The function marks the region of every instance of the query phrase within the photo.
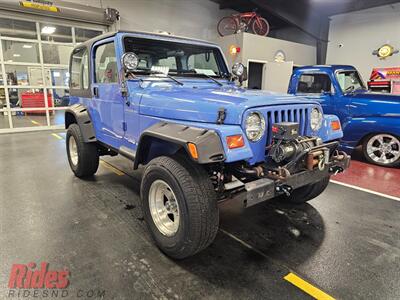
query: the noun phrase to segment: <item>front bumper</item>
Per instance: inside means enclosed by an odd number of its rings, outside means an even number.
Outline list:
[[[294,190],[303,186],[315,183],[328,176],[335,175],[342,172],[349,167],[350,161],[350,156],[341,151],[340,155],[334,157],[327,163],[325,165],[323,169],[317,168],[289,175],[283,178],[272,179],[266,177],[249,182],[244,185],[244,190],[235,195],[234,198],[243,201],[244,207],[249,207],[259,203],[279,196],[285,194],[289,195]]]

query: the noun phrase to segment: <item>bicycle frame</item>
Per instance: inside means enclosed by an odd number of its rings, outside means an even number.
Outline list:
[[[258,25],[262,25],[259,22],[260,16],[255,12],[248,12],[244,13],[236,14],[232,15],[235,19],[239,27],[242,22],[245,23],[246,26],[249,26],[254,19],[255,19]]]

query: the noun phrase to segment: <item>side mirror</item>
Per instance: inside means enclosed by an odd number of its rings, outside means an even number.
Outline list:
[[[121,58],[121,64],[126,72],[131,72],[135,70],[138,66],[139,62],[139,58],[138,57],[135,53],[131,52],[125,52]]]
[[[241,86],[244,80],[245,81],[248,79],[247,68],[241,63],[235,63],[232,67],[232,74],[234,75],[233,79],[238,79],[238,80]]]

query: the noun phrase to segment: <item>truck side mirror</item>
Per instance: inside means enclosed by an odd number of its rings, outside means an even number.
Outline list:
[[[241,86],[244,80],[245,81],[248,79],[247,68],[241,63],[235,63],[232,67],[232,74],[234,75],[233,80],[238,79],[238,80]]]

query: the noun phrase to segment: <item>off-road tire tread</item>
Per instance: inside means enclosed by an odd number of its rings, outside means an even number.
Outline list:
[[[156,158],[150,162],[144,173],[143,178],[146,178],[147,173],[151,171],[153,166],[158,166],[167,170],[179,182],[182,193],[185,197],[190,221],[190,236],[185,246],[177,253],[166,253],[175,258],[180,259],[196,254],[210,245],[213,241],[218,231],[219,223],[219,216],[215,191],[211,181],[206,171],[182,155],[177,155],[173,157],[168,157],[164,156]]]
[[[93,143],[85,143],[83,136],[78,125],[76,124],[71,124],[68,128],[66,139],[66,143],[68,158],[69,160],[69,153],[68,149],[69,137],[70,135],[74,136],[75,140],[77,144],[79,160],[78,158],[78,166],[74,169],[70,161],[71,168],[76,176],[80,178],[90,177],[96,173],[98,169],[99,163],[99,155],[97,146]]]

